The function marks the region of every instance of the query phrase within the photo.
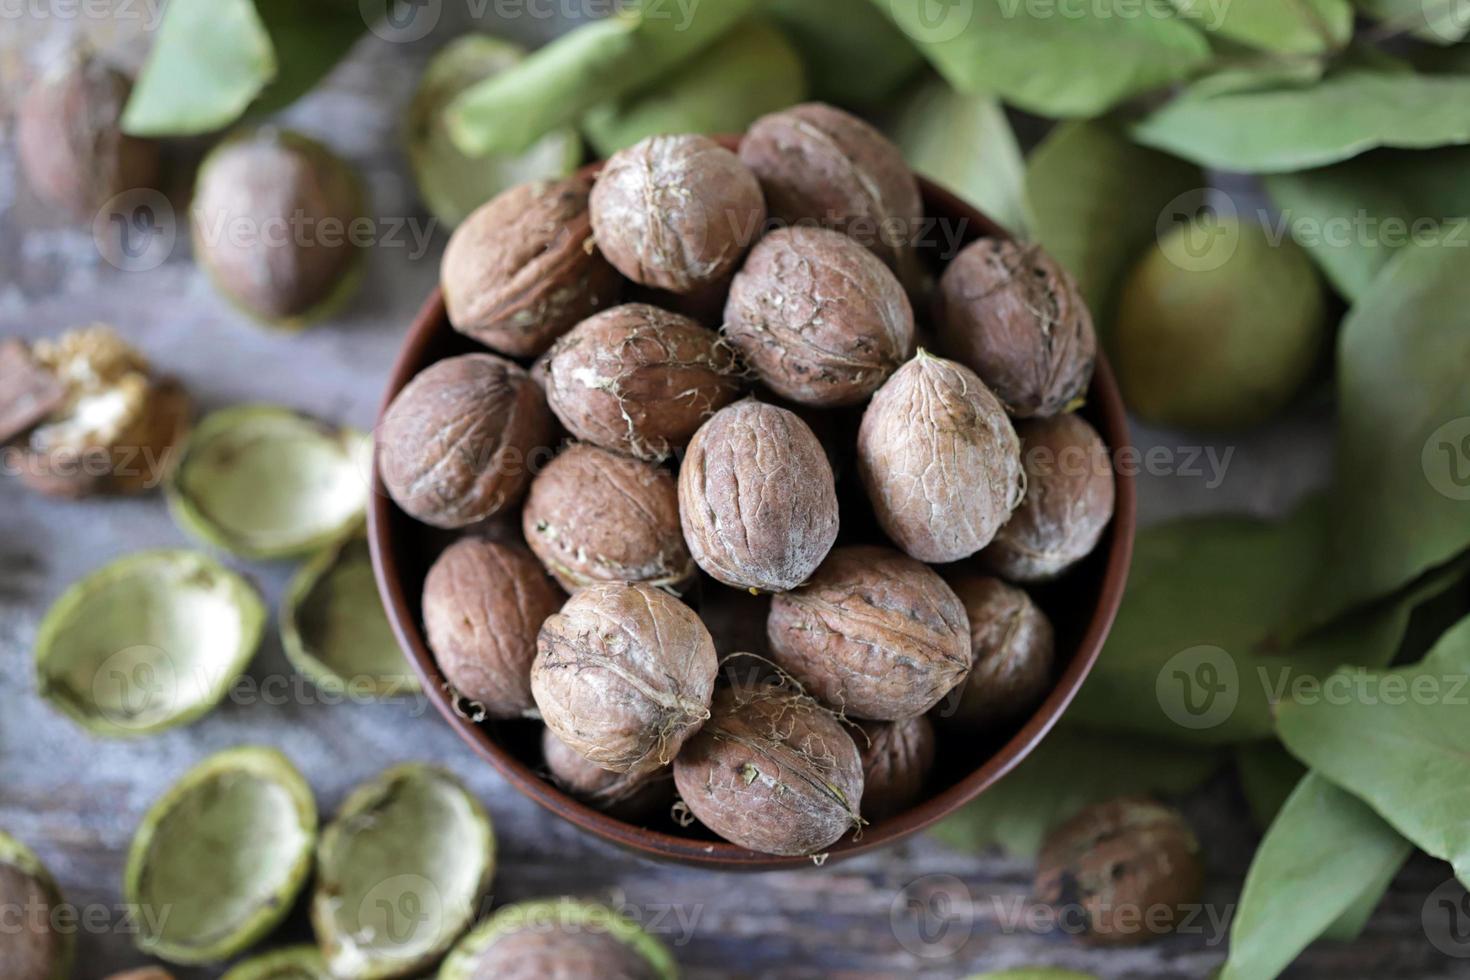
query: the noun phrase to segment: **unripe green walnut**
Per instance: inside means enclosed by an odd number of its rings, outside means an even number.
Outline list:
[[[1134,269],[1122,288],[1115,327],[1120,379],[1127,403],[1143,420],[1163,426],[1215,431],[1242,429],[1266,421],[1291,401],[1316,366],[1326,336],[1325,299],[1321,282],[1306,253],[1288,237],[1274,244],[1262,224],[1229,219],[1207,224],[1199,221],[1173,229]]]

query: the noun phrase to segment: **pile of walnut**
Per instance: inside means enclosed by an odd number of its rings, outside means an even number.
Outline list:
[[[1094,549],[1112,515],[1114,482],[1101,437],[1076,414],[1090,383],[1096,348],[1092,322],[1071,278],[1038,248],[984,238],[961,251],[934,284],[910,241],[922,225],[920,189],[895,147],[864,122],[824,105],[805,105],[759,120],[735,154],[703,136],[657,136],[615,155],[597,177],[519,186],[483,206],[457,230],[444,257],[441,282],[452,327],[495,351],[454,356],[425,369],[395,398],[379,431],[380,474],[398,506],[424,524],[466,532],[429,571],[422,601],[426,635],[451,686],[484,719],[542,718],[547,772],[566,791],[627,820],[656,819],[677,791],[686,811],[724,839],[764,853],[817,854],[865,823],[887,819],[922,799],[935,758],[936,727],[972,736],[1004,734],[1031,714],[1053,685],[1054,639],[1049,619],[1021,586],[1057,578]],[[936,354],[918,347],[914,300],[933,313]],[[726,642],[722,618],[748,634],[751,614],[765,617],[764,635]],[[524,545],[504,527],[519,504]]]

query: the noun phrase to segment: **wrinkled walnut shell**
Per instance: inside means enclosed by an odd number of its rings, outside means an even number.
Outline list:
[[[486,717],[501,719],[524,717],[534,709],[529,677],[541,624],[560,608],[564,598],[530,553],[521,547],[468,536],[455,543],[437,559],[426,577],[423,596],[423,616],[428,642],[443,673],[457,694],[483,707]]]
[[[130,79],[89,52],[69,56],[64,65],[37,81],[26,93],[16,110],[16,152],[31,187],[45,200],[77,219],[92,220],[106,203],[123,191],[153,187],[158,178],[159,158],[157,143],[123,134],[119,124],[132,87]]]
[[[1204,875],[1198,842],[1179,812],[1145,798],[1125,797],[1093,805],[1050,832],[1040,852],[1034,889],[1037,899],[1067,913],[1062,920],[1082,925],[1080,937],[1099,944],[1122,945],[1146,942],[1174,929],[1186,909],[1200,900]]]
[[[604,769],[590,762],[560,741],[549,728],[543,732],[542,745],[543,757],[553,782],[565,792],[592,807],[621,820],[638,823],[648,820],[673,804],[674,788],[671,770],[667,767],[643,775],[633,776]]]
[[[925,713],[961,682],[970,668],[969,625],[961,601],[936,572],[890,548],[851,546],[835,549],[806,586],[774,597],[767,627],[773,659],[818,700],[855,718],[898,721]]]
[[[738,157],[703,135],[653,136],[614,154],[598,176],[591,195],[591,218],[598,246],[616,268],[634,282],[677,293],[691,293],[727,277],[763,230],[767,212],[759,183]]]
[[[902,721],[881,723],[869,722],[862,725],[863,736],[856,739],[860,749],[864,774],[863,817],[870,822],[876,823],[907,810],[921,798],[935,761],[936,739],[933,725],[925,715]]]
[[[1026,476],[1026,494],[1017,510],[981,556],[982,562],[1004,578],[1018,582],[1038,582],[1054,579],[1094,550],[1113,514],[1116,493],[1111,455],[1095,428],[1074,414],[1046,419],[1032,420],[1018,424]]]
[[[859,403],[873,393],[913,352],[915,329],[912,309],[902,286],[884,264],[848,237],[822,229],[802,227],[775,230],[759,242],[734,280],[725,310],[725,335],[765,384],[779,395],[804,405],[837,406]]]
[[[591,586],[579,592],[542,625],[531,679],[534,698],[548,727],[571,749],[599,767],[638,776],[670,763],[682,744],[706,721],[718,664],[712,639],[696,614],[668,593],[643,584]]]
[[[648,460],[662,460],[686,444],[704,420],[736,397],[742,384],[737,359],[714,332],[685,317],[643,304],[624,304],[585,320],[553,345],[544,366],[547,397],[553,411],[571,433],[586,442]]]
[[[464,527],[487,518],[521,499],[540,453],[549,457],[554,424],[540,389],[518,365],[492,354],[469,354],[440,361],[421,371],[392,401],[377,431],[378,468],[389,494],[406,513],[423,522],[441,528]]]
[[[588,202],[590,181],[582,177],[553,182],[534,182],[510,188],[476,210],[455,230],[446,248],[441,267],[441,285],[450,322],[455,329],[504,354],[519,357],[536,357],[577,323],[617,300],[622,282],[613,268],[593,246]]]
[[[964,605],[970,625],[972,665],[964,684],[955,689],[936,712],[942,720],[970,730],[987,731],[1002,729],[1029,716],[1051,688],[1055,656],[1054,631],[1049,619],[1025,591],[992,577],[966,574],[949,583]]]
[[[786,409],[748,399],[720,411],[694,435],[679,474],[679,506],[684,535],[694,559],[707,574],[728,586],[778,593],[798,586],[813,573],[832,547],[838,532],[839,515],[833,475],[822,446],[805,422]]]
[[[863,770],[857,747],[841,723],[812,699],[785,689],[732,687],[722,689],[715,697],[711,718],[674,761],[675,782],[680,795],[695,817],[723,839],[758,852],[782,855],[818,854],[860,823],[859,812],[863,791]]]
[[[660,467],[586,444],[576,444],[566,449],[534,478],[521,516],[525,541],[568,593],[597,582],[637,582],[672,588],[691,579],[696,568],[683,539],[679,517],[677,487],[672,473]]]
[[[895,270],[906,286],[913,286],[919,273],[912,241],[919,231],[924,212],[919,187],[900,150],[878,130],[857,117],[822,103],[807,103],[764,117],[753,124],[741,143],[740,158],[758,177],[772,216],[787,224],[813,223],[842,232],[861,243]]]
[[[1098,346],[1092,318],[1073,277],[1038,246],[988,238],[970,244],[951,262],[942,277],[935,301],[940,343],[947,355],[973,369],[1015,417],[1049,417],[1064,411],[1085,396],[1093,371]]]
[[[878,390],[864,414],[858,436],[858,469],[877,520],[890,539],[911,556],[924,562],[943,563],[965,558],[986,546],[1020,503],[1024,488],[1019,439],[1000,402],[968,368],[921,351]]]

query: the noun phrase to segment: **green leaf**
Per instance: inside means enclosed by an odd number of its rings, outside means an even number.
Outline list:
[[[1307,770],[1276,741],[1272,740],[1243,745],[1236,749],[1235,761],[1243,792],[1255,823],[1261,829],[1268,828]]]
[[[1353,302],[1365,297],[1375,276],[1403,245],[1439,238],[1470,248],[1470,182],[1464,178],[1470,170],[1470,148],[1452,147],[1422,151],[1378,150],[1328,168],[1265,177],[1265,184],[1287,230],[1309,251],[1339,292]]]
[[[1253,173],[1287,172],[1329,165],[1377,147],[1422,148],[1470,143],[1470,78],[1418,75],[1413,73],[1355,66],[1328,75],[1318,85],[1206,95],[1188,92],[1136,123],[1132,133],[1141,142],[1212,168]]]
[[[1220,37],[1259,49],[1288,54],[1314,54],[1341,48],[1351,39],[1354,10],[1347,0],[1172,0],[1180,15],[1189,22]]]
[[[649,136],[673,133],[742,133],[760,116],[803,101],[808,93],[804,69],[795,49],[780,31],[754,19],[737,26],[705,50],[699,57],[688,61],[648,89],[592,109],[583,121],[583,129],[598,155],[604,158]]]
[[[759,6],[759,0],[727,0],[684,7],[656,0],[645,0],[606,19],[579,27],[540,49],[515,68],[488,79],[464,92],[449,106],[447,122],[453,139],[462,151],[473,156],[522,152],[551,130],[577,122],[593,106],[630,94],[656,81],[669,70],[702,50]]]
[[[1470,302],[1470,247],[1406,246],[1392,259],[1344,322],[1339,341],[1337,370],[1339,413],[1336,485],[1330,546],[1323,566],[1326,572],[1303,619],[1320,623],[1344,609],[1386,594],[1470,549],[1470,370],[1470,331],[1461,326]]]
[[[1017,856],[1035,856],[1047,831],[1092,803],[1122,795],[1151,794],[1177,797],[1199,787],[1222,764],[1223,758],[1210,750],[1170,745],[1161,741],[1066,727],[1055,730],[1014,770],[976,800],[934,828],[937,838],[955,848],[977,851],[996,845]]]
[[[1015,234],[1024,236],[1030,223],[1025,191],[1025,162],[1002,106],[993,98],[960,94],[938,80],[918,88],[898,110],[890,133],[914,169],[970,201]]]
[[[1355,0],[1356,5],[1365,15],[1381,21],[1391,30],[1409,33],[1418,39],[1442,45],[1453,44],[1465,38],[1470,31],[1470,18],[1459,0]]]
[[[912,42],[886,17],[871,5],[852,0],[768,0],[767,12],[796,45],[806,65],[814,95],[821,100],[849,107],[868,107],[889,97],[922,66],[924,59]]]
[[[1451,863],[1462,883],[1470,878],[1470,785],[1470,618],[1466,618],[1444,635],[1427,657],[1417,665],[1382,673],[1350,669],[1339,671],[1312,697],[1300,696],[1279,706],[1278,731],[1293,754],[1366,803],[1398,831],[1427,853]]]
[[[1174,14],[1168,0],[1102,0],[1070,6],[1014,0],[971,0],[937,4],[930,0],[872,0],[893,19],[955,88],[970,94],[992,94],[1028,111],[1052,117],[1088,117],[1098,115],[1130,97],[1162,87],[1189,76],[1208,61],[1211,49],[1202,34]]]
[[[1068,716],[1080,724],[1214,745],[1230,745],[1270,738],[1274,732],[1273,704],[1291,695],[1296,686],[1324,676],[1340,665],[1384,666],[1392,660],[1415,608],[1459,580],[1459,569],[1448,570],[1377,605],[1362,608],[1286,648],[1277,628],[1293,614],[1321,568],[1329,527],[1327,502],[1318,497],[1281,524],[1234,516],[1194,518],[1146,529],[1137,536],[1134,561],[1123,604],[1101,656]]]
[[[278,71],[249,108],[250,116],[263,116],[284,108],[314,88],[349,51],[366,30],[363,15],[354,2],[345,6],[314,0],[254,0],[275,49]]]
[[[1361,905],[1375,906],[1412,849],[1410,844],[1366,805],[1314,772],[1306,776],[1292,793],[1258,849],[1247,876],[1232,930],[1231,951],[1219,980],[1268,980],[1280,974],[1309,944],[1329,930],[1340,916],[1355,913]]]
[[[136,136],[172,136],[208,133],[233,123],[276,75],[278,63],[269,33],[251,0],[170,0],[150,53],[140,73],[122,119],[123,131]]]
[[[1157,237],[1161,217],[1175,200],[1209,186],[1202,171],[1188,162],[1134,144],[1114,126],[1100,121],[1066,123],[1054,129],[1031,156],[1026,175],[1026,190],[1034,220],[1034,237],[1075,276],[1105,338],[1122,279]]]

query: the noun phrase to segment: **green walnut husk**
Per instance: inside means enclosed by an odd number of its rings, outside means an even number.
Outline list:
[[[143,552],[115,561],[74,584],[55,602],[40,625],[35,648],[35,668],[39,695],[91,732],[108,738],[150,735],[194,720],[213,708],[248,665],[259,644],[268,613],[256,590],[244,579],[206,555],[179,549]]]
[[[1274,243],[1261,223],[1224,218],[1199,219],[1175,228],[1146,255],[1122,286],[1115,328],[1117,363],[1126,403],[1144,420],[1155,425],[1199,431],[1234,431],[1262,423],[1284,409],[1312,374],[1324,349],[1327,333],[1326,302],[1321,281],[1307,254],[1288,236]]]
[[[427,66],[408,111],[405,123],[405,147],[422,200],[437,219],[453,229],[475,209],[508,188],[522,183],[567,176],[581,163],[583,152],[579,134],[572,127],[553,130],[522,153],[498,156],[468,157],[456,148],[444,123],[444,109],[464,90],[521,62],[526,57],[523,47],[488,35],[467,35],[448,43]]]
[[[646,968],[635,975],[655,977],[661,980],[677,980],[678,972],[676,962],[667,948],[632,921],[604,906],[571,898],[559,898],[519,903],[503,908],[468,934],[445,960],[438,974],[438,980],[471,980],[487,974],[479,971],[483,960],[498,944],[519,934],[531,932],[553,943],[552,935],[557,932],[579,935],[606,936],[624,947],[646,964]]]
[[[334,980],[319,950],[314,946],[302,945],[277,950],[254,957],[235,966],[223,976],[221,980]]]
[[[137,944],[145,953],[178,964],[192,965],[218,962],[242,953],[270,933],[289,912],[308,875],[317,832],[317,810],[309,786],[286,757],[268,748],[240,747],[212,755],[185,774],[147,812],[133,840],[125,867],[124,898],[140,910]]]
[[[805,100],[808,92],[805,71],[795,48],[782,32],[758,20],[745,21],[652,88],[592,109],[583,120],[583,128],[596,153],[603,158],[654,135],[692,133],[715,134],[744,132],[759,117]]]
[[[317,880],[311,904],[311,916],[318,942],[332,976],[340,980],[382,980],[415,975],[437,962],[474,920],[478,906],[489,887],[495,865],[496,843],[491,819],[480,804],[456,778],[440,768],[409,763],[392,768],[351,792],[323,833],[317,856]]]
[[[0,903],[14,903],[0,933],[0,975],[17,980],[65,980],[69,975],[74,952],[74,939],[71,933],[50,928],[47,919],[33,920],[29,903],[38,898],[44,901],[47,910],[35,909],[34,914],[38,917],[62,904],[63,898],[53,878],[36,854],[18,840],[0,831]]]
[[[334,428],[284,408],[265,405],[247,405],[217,411],[206,417],[188,440],[165,488],[172,513],[181,527],[201,540],[243,557],[258,559],[287,558],[311,553],[339,540],[362,524],[367,503],[370,441],[356,430]]]
[[[367,540],[357,535],[322,552],[295,574],[282,600],[280,619],[283,647],[292,665],[324,690],[387,697],[420,690],[419,679],[405,660],[378,595]]]

